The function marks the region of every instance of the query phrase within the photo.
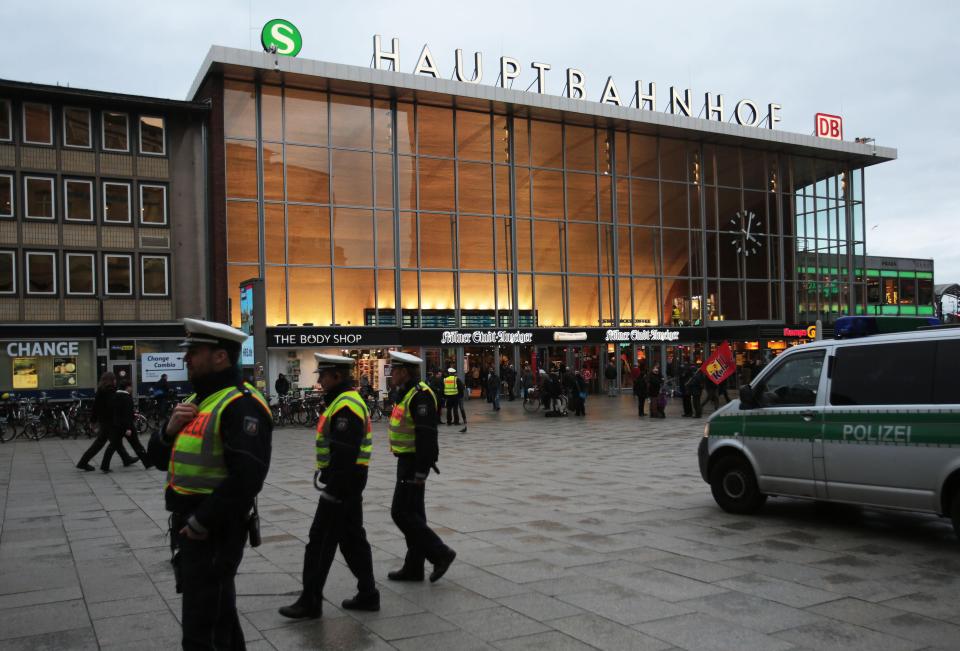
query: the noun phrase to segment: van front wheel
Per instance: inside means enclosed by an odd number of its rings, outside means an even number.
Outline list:
[[[950,515],[955,532],[958,538],[960,538],[960,487],[954,493],[950,509]]]
[[[718,505],[727,512],[738,514],[747,514],[756,512],[765,502],[767,496],[760,492],[752,467],[746,459],[738,455],[731,455],[720,459],[710,473],[710,483],[713,496]]]

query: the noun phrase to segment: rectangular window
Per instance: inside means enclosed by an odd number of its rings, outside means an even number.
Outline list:
[[[104,150],[125,152],[129,151],[128,132],[128,116],[124,113],[106,111],[102,113],[102,146]]]
[[[0,217],[14,217],[14,185],[13,175],[9,174],[0,174]]]
[[[92,148],[91,121],[91,113],[89,109],[70,107],[63,108],[63,140],[64,146],[88,149]]]
[[[876,405],[929,404],[933,403],[933,382],[937,341],[916,341],[892,344],[852,345],[841,347],[836,351],[832,376],[830,401],[832,405]]]
[[[130,187],[129,183],[103,182],[103,221],[107,223],[131,223],[130,200]]]
[[[132,295],[132,260],[130,255],[104,254],[104,261],[105,285],[107,295]]]
[[[56,295],[57,291],[56,276],[56,255],[51,252],[26,252],[26,261],[27,293],[31,295]]]
[[[54,207],[54,182],[53,178],[28,176],[24,178],[25,200],[25,217],[30,218],[51,220],[55,218]]]
[[[8,295],[16,293],[16,259],[15,252],[11,251],[0,251],[0,294]]]
[[[154,185],[140,184],[140,220],[142,224],[157,225],[165,225],[167,221],[166,187],[161,185]]]
[[[65,207],[64,219],[68,221],[94,222],[93,193],[93,182],[88,180],[64,179]]]
[[[66,253],[66,295],[95,295],[95,255],[88,253]]]
[[[12,117],[11,104],[9,100],[0,100],[0,141],[12,141]]]
[[[32,144],[53,145],[52,133],[52,106],[44,104],[26,103],[23,106],[23,139],[25,143]]]
[[[792,355],[779,364],[762,382],[755,390],[763,407],[799,406],[815,406],[824,358],[823,350]]]
[[[141,154],[156,155],[165,155],[165,121],[163,117],[149,116],[141,116],[139,122],[139,145]]]
[[[141,256],[141,292],[143,296],[160,297],[168,295],[168,283],[167,258],[164,256],[146,256]]]
[[[934,403],[939,404],[945,404],[960,405],[960,384],[956,380],[956,360],[960,358],[960,339],[950,339],[938,341],[935,375],[933,383],[934,391]],[[0,279],[4,278],[0,274]]]

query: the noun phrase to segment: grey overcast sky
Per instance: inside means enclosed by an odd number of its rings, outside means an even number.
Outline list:
[[[845,138],[868,136],[899,151],[899,160],[867,169],[867,250],[869,254],[935,258],[936,283],[960,281],[960,184],[958,114],[960,110],[960,64],[955,32],[960,20],[960,2],[706,2],[524,1],[440,2],[428,1],[306,2],[251,0],[201,0],[65,2],[8,0],[0,5],[0,24],[6,26],[0,78],[184,99],[210,44],[259,49],[259,29],[269,18],[284,17],[296,23],[304,37],[302,57],[363,66],[370,64],[373,34],[401,38],[401,71],[411,72],[422,45],[428,43],[444,75],[452,73],[455,48],[463,48],[467,61],[475,50],[484,54],[484,83],[494,84],[499,55],[514,56],[526,66],[515,87],[524,87],[535,79],[529,61],[550,62],[546,92],[561,94],[567,66],[586,72],[588,99],[598,100],[607,75],[612,75],[626,101],[636,78],[693,90],[695,99],[705,92],[723,92],[729,105],[743,98],[783,105],[781,130],[811,134],[816,111],[843,115]]]

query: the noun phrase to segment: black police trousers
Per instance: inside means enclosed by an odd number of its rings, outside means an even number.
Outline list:
[[[123,445],[123,442],[125,438],[122,431],[109,427],[101,427],[97,437],[94,441],[84,453],[78,463],[79,467],[85,465],[105,446],[108,448],[104,454],[100,464],[101,469],[109,469],[111,460],[115,452],[119,454],[124,464],[129,464],[135,460],[129,455]]]
[[[449,424],[459,424],[462,416],[463,423],[466,424],[466,416],[463,405],[462,400],[459,396],[449,396],[445,398],[446,406],[446,423]]]
[[[339,504],[320,498],[309,534],[308,542],[304,556],[302,604],[311,608],[320,605],[324,586],[338,546],[350,570],[357,579],[358,593],[371,593],[376,589],[372,565],[372,552],[363,527],[362,494],[344,498]]]
[[[407,548],[404,569],[416,572],[422,571],[425,558],[433,564],[446,558],[449,553],[449,549],[432,529],[428,526],[425,513],[425,484],[415,485],[415,454],[398,455],[397,480],[391,510],[392,519],[405,537]]]
[[[182,594],[182,646],[185,651],[202,650],[241,650],[246,648],[243,634],[236,609],[235,577],[242,558],[248,532],[246,522],[239,522],[222,532],[210,532],[206,540],[192,540],[178,533],[186,522],[186,516],[174,514],[171,519],[171,546],[175,549],[174,564],[178,586]]]

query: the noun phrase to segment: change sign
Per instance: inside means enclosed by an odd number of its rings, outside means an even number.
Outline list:
[[[173,353],[146,353],[141,355],[141,382],[150,383],[159,381],[162,375],[167,374],[168,382],[188,382],[188,376],[184,361],[184,352],[175,352]]]

